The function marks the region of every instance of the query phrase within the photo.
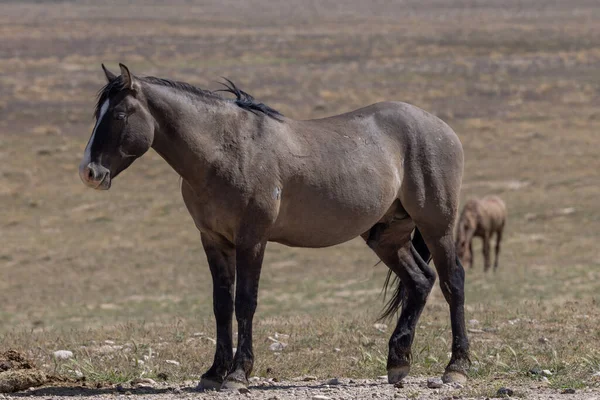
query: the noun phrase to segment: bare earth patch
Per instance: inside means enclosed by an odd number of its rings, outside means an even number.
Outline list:
[[[36,368],[33,363],[25,359],[23,355],[15,351],[7,351],[0,354],[0,393],[11,393],[42,385],[48,381],[46,374],[42,371]]]

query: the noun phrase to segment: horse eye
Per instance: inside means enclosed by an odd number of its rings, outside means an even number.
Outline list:
[[[120,120],[124,120],[126,118],[126,114],[121,112],[115,114],[115,119]]]

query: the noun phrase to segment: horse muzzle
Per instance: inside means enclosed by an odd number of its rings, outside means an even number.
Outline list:
[[[101,190],[108,190],[111,184],[110,171],[106,168],[98,164],[94,163],[82,163],[79,168],[79,174],[81,179],[85,185],[91,188]]]

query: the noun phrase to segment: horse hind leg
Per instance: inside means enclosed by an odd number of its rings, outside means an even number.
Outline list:
[[[503,233],[504,226],[502,225],[498,230],[496,233],[495,257],[494,262],[494,271],[496,271],[498,267],[498,261]]]
[[[491,256],[490,251],[491,243],[490,245],[491,239],[491,233],[486,231],[483,237],[483,245],[484,267],[484,271],[487,273],[491,266]]]
[[[433,261],[439,277],[441,290],[449,306],[452,331],[452,352],[451,359],[445,370],[442,378],[445,383],[456,382],[462,383],[466,382],[466,373],[470,366],[468,337],[466,331],[464,309],[464,289],[465,271],[456,253],[451,229],[446,234],[432,235],[431,231],[423,230],[423,234],[428,247],[432,251]]]
[[[403,201],[407,211],[421,233],[428,248],[431,252],[433,261],[438,274],[441,290],[449,306],[452,331],[452,355],[442,378],[444,382],[466,382],[466,374],[470,365],[469,352],[469,344],[466,331],[464,309],[464,289],[465,271],[457,255],[455,243],[453,237],[454,224],[458,200],[453,197],[442,198],[431,196],[431,201],[423,203],[428,207],[423,207],[414,201]],[[437,193],[457,193],[450,190],[441,190]]]
[[[396,383],[400,381],[409,373],[411,360],[411,348],[417,323],[436,278],[435,273],[422,258],[429,259],[428,251],[419,233],[415,232],[413,240],[415,246],[410,240],[410,232],[413,227],[405,224],[393,225],[376,225],[365,238],[369,245],[390,270],[386,282],[386,290],[393,273],[396,277],[394,293],[382,315],[382,318],[390,317],[401,308],[401,313],[394,331],[389,341],[389,349],[387,367],[389,383]]]

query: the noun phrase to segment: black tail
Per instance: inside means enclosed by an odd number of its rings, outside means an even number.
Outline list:
[[[396,314],[400,309],[405,296],[405,288],[402,282],[397,275],[389,268],[383,287],[383,296],[386,297],[390,286],[394,286],[393,296],[386,302],[384,309],[378,318],[378,320],[385,320]],[[418,228],[415,228],[412,240],[412,244],[417,252],[426,263],[429,263],[431,258],[431,254]]]

